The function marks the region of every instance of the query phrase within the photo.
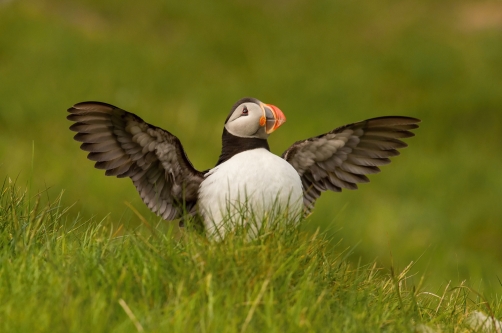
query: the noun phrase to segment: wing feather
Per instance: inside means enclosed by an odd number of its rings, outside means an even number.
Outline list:
[[[185,208],[187,212],[193,213],[196,205],[198,188],[203,179],[204,173],[197,171],[189,161],[178,138],[163,129],[150,125],[137,116],[114,106],[99,102],[85,102],[79,103],[68,109],[68,120],[75,122],[69,129],[78,133],[74,136],[76,141],[82,142],[81,149],[88,152],[88,158],[95,162],[95,168],[106,170],[106,176],[128,177],[132,180],[144,203],[154,212],[166,220],[176,219],[182,216]]]
[[[316,201],[323,191],[329,190],[339,192],[343,189],[357,190],[357,184],[369,182],[367,175],[381,172],[379,167],[390,163],[390,157],[400,155],[398,150],[408,145],[400,139],[413,137],[415,133],[409,132],[419,127],[420,119],[398,116],[389,116],[370,119],[343,126],[322,135],[295,143],[283,153],[282,157],[292,165],[298,172],[301,178],[304,189],[304,202],[306,209],[306,214],[310,212]]]

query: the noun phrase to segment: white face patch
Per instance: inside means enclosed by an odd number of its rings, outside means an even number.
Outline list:
[[[227,131],[236,136],[240,137],[257,138],[266,139],[268,135],[265,130],[264,123],[261,124],[260,119],[264,116],[264,112],[260,105],[252,102],[246,102],[239,105],[232,114],[225,125]]]

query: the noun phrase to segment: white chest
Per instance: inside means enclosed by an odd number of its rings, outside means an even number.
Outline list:
[[[205,227],[209,237],[223,238],[225,233],[239,223],[251,223],[253,231],[259,228],[264,220],[272,221],[281,215],[290,220],[299,218],[303,207],[303,192],[300,178],[297,172],[288,162],[264,149],[259,148],[240,153],[210,171],[201,185],[199,191],[199,208],[204,220]]]

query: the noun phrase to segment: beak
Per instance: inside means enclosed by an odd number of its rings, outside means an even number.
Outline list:
[[[286,118],[282,111],[277,107],[273,105],[261,103],[262,108],[264,112],[264,116],[265,120],[266,120],[262,126],[265,126],[266,132],[268,134],[272,133],[283,124],[286,120]]]

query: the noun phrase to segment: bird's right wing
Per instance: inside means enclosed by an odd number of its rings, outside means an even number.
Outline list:
[[[144,122],[140,117],[111,105],[99,102],[85,102],[79,103],[68,109],[69,115],[66,119],[76,122],[69,128],[77,133],[73,139],[82,143],[81,149],[88,152],[88,159],[96,161],[95,165],[96,169],[104,169],[107,176],[127,177],[131,178],[142,199],[149,209],[166,220],[171,220],[181,217],[184,212],[192,213],[197,201],[198,188],[204,177],[204,173],[196,170],[188,159],[178,138],[167,131]]]

